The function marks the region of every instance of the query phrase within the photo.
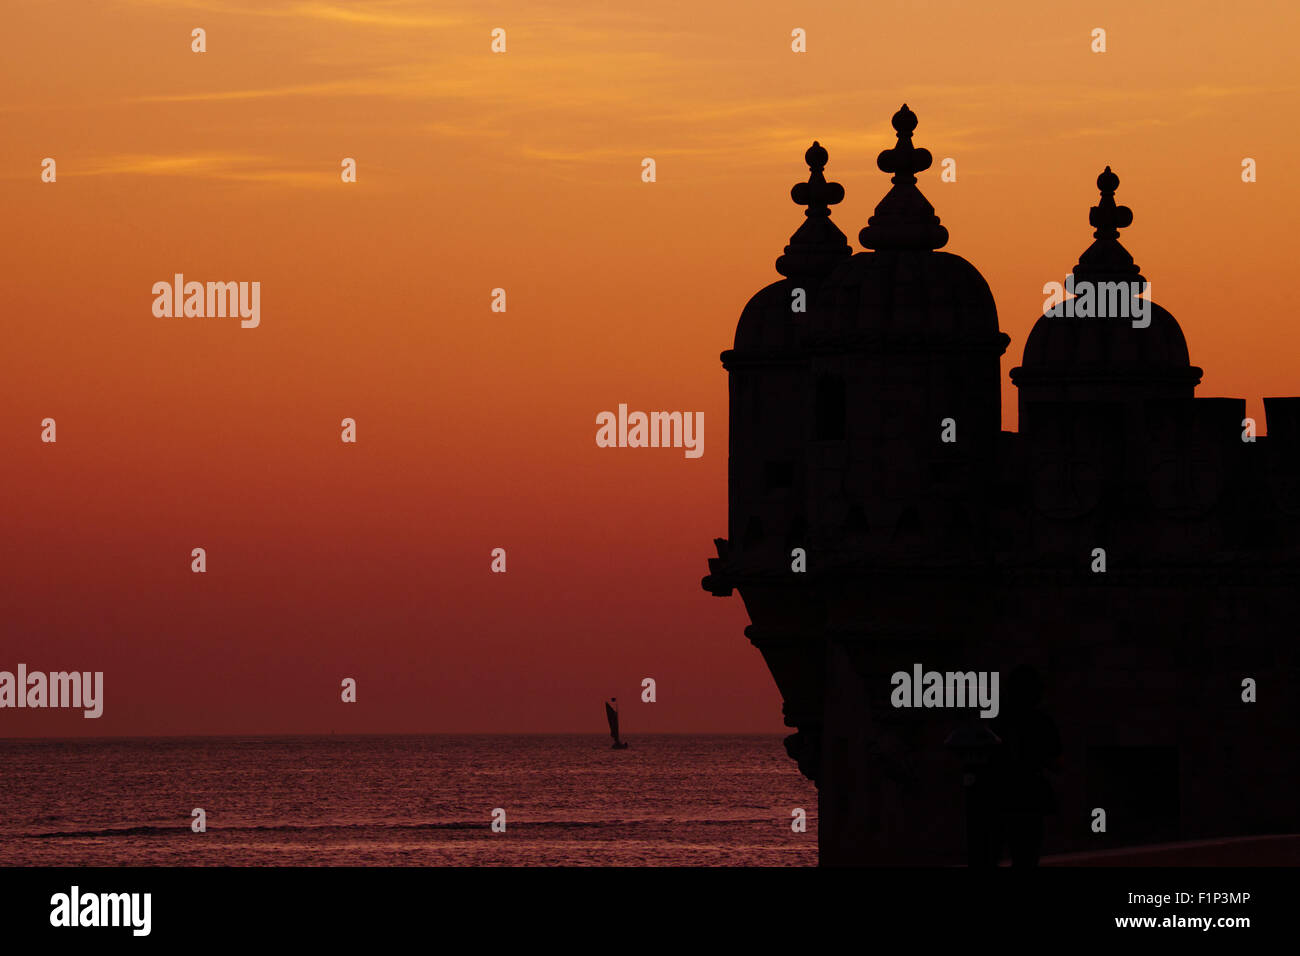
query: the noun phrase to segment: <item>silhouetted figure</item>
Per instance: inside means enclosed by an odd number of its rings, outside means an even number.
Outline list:
[[[1044,816],[1057,810],[1056,799],[1047,773],[1058,769],[1062,748],[1056,724],[1041,708],[1042,684],[1036,670],[1024,664],[1010,672],[1002,697],[999,716],[989,722],[1002,743],[994,750],[992,761],[974,789],[975,811],[971,814],[978,833],[972,844],[972,866],[997,866],[1004,850],[1009,850],[1013,866],[1036,866],[1043,844]]]

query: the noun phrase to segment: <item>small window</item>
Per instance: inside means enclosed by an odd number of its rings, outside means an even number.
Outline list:
[[[764,467],[764,487],[766,491],[790,490],[794,483],[794,464],[789,461],[767,461]]]
[[[902,512],[898,519],[895,529],[895,540],[921,535],[924,530],[918,511],[914,506],[908,506]]]
[[[845,439],[846,411],[846,403],[845,388],[843,380],[835,376],[823,374],[818,379],[816,389],[815,418],[815,432],[817,440],[841,440]]]
[[[868,523],[863,508],[859,505],[855,504],[849,510],[846,517],[845,526],[845,530],[851,534],[864,534],[868,533],[869,529]]]
[[[785,546],[787,550],[797,547],[807,547],[807,521],[801,516],[796,516],[791,523],[786,537]]]

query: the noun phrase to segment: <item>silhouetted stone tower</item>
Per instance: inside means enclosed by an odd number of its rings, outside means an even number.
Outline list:
[[[894,707],[890,675],[914,670],[1007,672],[1026,664],[1043,676],[1065,748],[1059,814],[1049,826],[1046,849],[1088,849],[1173,838],[1297,829],[1294,799],[1300,716],[1285,705],[1297,676],[1296,643],[1289,632],[1300,558],[1300,399],[1268,399],[1272,440],[1242,441],[1243,400],[1192,398],[1200,377],[1175,318],[1150,302],[1150,323],[1044,315],[1036,324],[1012,377],[1020,392],[1021,432],[1000,431],[1000,358],[1007,345],[987,283],[968,261],[940,250],[949,236],[916,184],[932,156],[911,143],[918,118],[904,105],[892,119],[898,142],[877,159],[893,183],[858,238],[869,251],[853,254],[829,213],[845,191],[824,178],[827,152],[815,142],[805,155],[812,175],[791,191],[807,216],[776,263],[784,278],[756,293],[742,312],[733,349],[723,353],[731,405],[728,538],[719,540],[704,587],[719,596],[738,589],[752,622],[745,632],[765,658],[784,700],[788,752],[819,788],[819,835],[822,863],[961,862],[966,855],[962,767],[944,744],[956,730],[988,727],[972,709]],[[1145,282],[1117,237],[1133,213],[1113,201],[1119,180],[1107,166],[1090,219],[1095,239],[1074,268],[1075,285]],[[1269,783],[1244,794],[1231,778],[1266,763]],[[1242,702],[1241,680],[1272,684],[1274,699]],[[1107,834],[1092,832],[1090,809],[1110,808]],[[1106,571],[1095,571],[1096,548],[1106,551]]]

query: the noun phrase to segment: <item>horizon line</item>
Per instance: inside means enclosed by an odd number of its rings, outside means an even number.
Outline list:
[[[484,732],[421,731],[417,732],[347,732],[220,733],[92,735],[53,737],[0,737],[0,744],[19,743],[143,740],[156,740],[309,738],[412,737],[550,737],[563,736],[607,738],[610,734],[587,731],[522,732],[508,731]],[[787,735],[780,732],[740,731],[663,731],[637,734],[627,740],[652,737],[702,736],[763,737],[782,738]]]

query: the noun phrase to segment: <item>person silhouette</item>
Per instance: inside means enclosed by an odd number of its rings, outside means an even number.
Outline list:
[[[1036,670],[1028,665],[1019,665],[1008,676],[999,715],[991,720],[994,731],[1002,742],[995,752],[990,769],[989,808],[992,864],[996,865],[1005,849],[1009,850],[1013,866],[1037,866],[1044,837],[1044,817],[1058,808],[1048,772],[1059,770],[1062,751],[1060,736],[1055,722],[1041,708],[1042,682]]]

